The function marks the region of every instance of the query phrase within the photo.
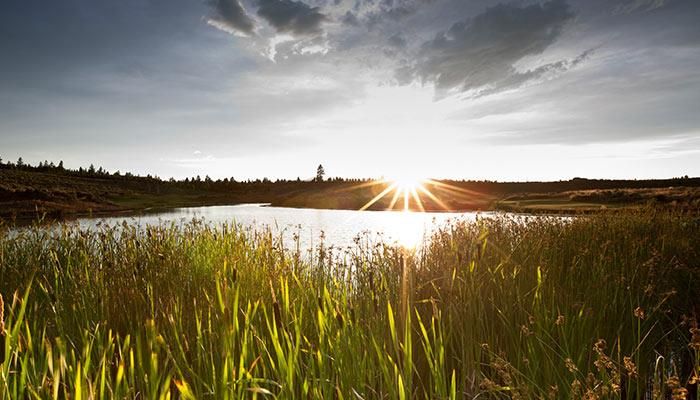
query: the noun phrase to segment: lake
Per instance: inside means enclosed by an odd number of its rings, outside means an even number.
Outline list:
[[[355,245],[354,239],[360,235],[371,241],[378,240],[411,248],[415,248],[436,229],[451,221],[462,220],[476,221],[477,216],[486,216],[494,213],[477,213],[473,212],[445,213],[390,211],[365,211],[306,209],[271,207],[264,204],[243,204],[245,205],[179,208],[156,213],[127,217],[122,216],[93,218],[82,218],[72,222],[84,229],[92,229],[101,224],[116,225],[125,222],[142,226],[164,224],[182,224],[198,219],[215,226],[225,223],[234,223],[255,230],[270,228],[276,235],[281,235],[287,245],[293,244],[293,235],[298,234],[301,248],[306,250],[318,246],[322,235],[327,246],[332,245],[339,248],[351,247]]]

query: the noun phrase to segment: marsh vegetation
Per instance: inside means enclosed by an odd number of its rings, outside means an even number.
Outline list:
[[[54,233],[42,228],[0,234],[0,292],[5,303],[0,308],[0,398],[339,398],[352,399],[465,398],[497,399],[698,398],[700,336],[697,319],[700,290],[700,221],[685,214],[650,209],[637,212],[610,213],[573,219],[496,217],[446,225],[417,251],[358,239],[356,247],[341,253],[322,245],[309,256],[294,250],[294,243],[284,244],[269,231],[254,231],[233,225],[138,226],[128,225],[85,231],[66,226]]]

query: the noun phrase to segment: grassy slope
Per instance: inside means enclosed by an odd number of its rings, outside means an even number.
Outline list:
[[[0,233],[0,293],[5,300],[0,339],[0,398],[208,398],[360,398],[601,399],[610,398],[639,399],[649,389],[657,400],[698,392],[690,377],[699,373],[700,331],[696,329],[700,283],[700,221],[687,216],[646,210],[573,219],[532,219],[526,224],[506,218],[450,226],[439,232],[421,255],[386,246],[358,247],[345,256],[318,249],[310,260],[281,250],[281,245],[267,233],[254,234],[232,227],[208,228],[197,224],[182,228],[156,227],[144,232],[135,227],[88,233],[67,229],[52,237],[43,230],[27,231],[13,237]]]
[[[387,187],[384,183],[371,185],[342,182],[324,182],[242,183],[227,185],[214,183],[176,184],[143,178],[103,177],[78,176],[74,174],[7,169],[0,169],[0,218],[34,218],[45,213],[51,218],[79,214],[127,212],[154,208],[230,204],[250,202],[268,202],[278,206],[338,209],[360,209]],[[439,184],[426,184],[426,188],[438,198],[439,202],[421,193],[421,204],[409,198],[409,208],[416,210],[423,208],[431,211],[458,210],[484,210],[497,209],[528,212],[560,212],[593,211],[605,208],[635,207],[652,202],[690,209],[700,209],[700,179],[657,181],[603,181],[577,180],[557,182],[505,183],[481,182],[446,182]],[[394,193],[389,193],[369,209],[384,210],[390,205]],[[403,208],[403,199],[399,197],[396,207]]]
[[[568,210],[572,211],[581,210],[588,211],[592,210],[624,208],[643,206],[650,203],[661,205],[666,205],[689,210],[700,210],[700,188],[691,186],[679,187],[634,188],[599,189],[589,190],[576,190],[560,192],[516,194],[504,197],[497,202],[496,207],[503,210],[525,211],[548,210]]]
[[[245,191],[241,190],[212,190],[182,187],[164,182],[153,181],[144,178],[130,179],[107,177],[82,177],[68,174],[12,170],[0,170],[0,218],[9,218],[13,216],[35,218],[37,214],[46,213],[51,217],[60,217],[75,214],[108,213],[140,211],[151,208],[166,208],[192,206],[227,204],[235,204],[243,202],[260,202],[267,198],[268,190]]]

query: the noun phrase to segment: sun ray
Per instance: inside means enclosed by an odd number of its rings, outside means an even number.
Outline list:
[[[386,184],[389,182],[386,180],[372,180],[372,181],[355,184],[350,186],[338,189],[335,191],[340,192],[351,191],[369,187],[377,186],[379,185]]]
[[[388,208],[386,209],[389,210],[393,210],[400,196],[400,190],[395,190],[392,199]]]
[[[456,195],[462,197],[477,197],[482,198],[484,194],[449,184],[444,182],[431,179],[417,179],[410,177],[405,176],[394,179],[383,179],[355,185],[351,188],[345,188],[341,190],[347,190],[374,186],[384,184],[388,186],[384,189],[360,209],[362,211],[367,210],[383,198],[391,193],[391,198],[388,206],[385,210],[395,210],[398,203],[402,200],[402,211],[409,211],[414,210],[422,212],[426,212],[428,206],[425,202],[426,198],[431,200],[430,210],[436,206],[445,211],[451,211],[450,206],[440,198],[440,193],[449,197],[453,197]],[[439,192],[435,194],[432,190]]]
[[[442,182],[436,180],[430,179],[425,181],[427,182],[425,183],[435,186],[439,187],[448,191],[458,192],[466,195],[475,196],[482,196],[485,194],[468,189],[462,188]]]
[[[431,192],[430,192],[426,187],[422,186],[417,188],[446,211],[449,211],[450,209],[446,204]]]
[[[416,203],[421,212],[425,212],[425,209],[421,200],[420,197],[417,192],[417,187],[416,189],[415,187],[411,189],[411,195]],[[418,186],[419,189],[423,186]]]
[[[394,183],[390,185],[361,208],[360,211],[365,211],[375,203],[381,199],[398,186]]]

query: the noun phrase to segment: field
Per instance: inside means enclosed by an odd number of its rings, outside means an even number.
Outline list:
[[[648,208],[640,211],[610,212],[572,219],[499,217],[444,227],[419,251],[392,247],[358,238],[357,247],[345,252],[322,246],[309,255],[286,250],[270,232],[255,232],[235,226],[208,227],[196,222],[181,228],[165,226],[142,229],[126,225],[88,233],[65,227],[52,234],[39,227],[18,233],[0,232],[0,316],[0,398],[135,398],[154,399],[250,398],[407,399],[411,398],[548,399],[690,399],[698,397],[700,334],[697,319],[700,308],[700,220],[687,214]]]

